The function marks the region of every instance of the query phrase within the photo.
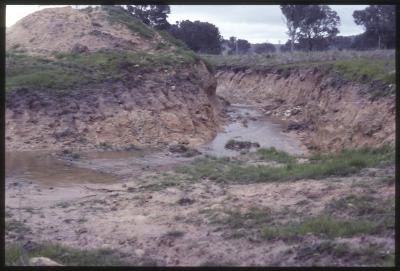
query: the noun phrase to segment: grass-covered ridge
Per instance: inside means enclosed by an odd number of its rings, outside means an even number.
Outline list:
[[[377,80],[390,84],[395,84],[395,50],[375,50],[373,51],[337,51],[315,52],[308,53],[306,52],[282,53],[246,55],[220,55],[216,56],[212,55],[202,55],[202,57],[208,60],[211,64],[217,68],[225,67],[261,69],[277,67],[282,68],[289,68],[305,66],[305,67],[325,65],[330,65],[343,76],[344,79],[352,81],[367,82]]]
[[[378,166],[383,164],[394,163],[394,149],[391,147],[384,147],[376,149],[366,149],[344,150],[337,154],[319,155],[314,155],[305,163],[298,163],[295,158],[292,158],[287,154],[271,150],[260,150],[261,158],[270,157],[271,160],[277,160],[284,163],[281,167],[259,165],[257,166],[252,165],[247,166],[241,161],[225,158],[208,157],[196,159],[191,165],[178,168],[177,171],[188,175],[195,181],[203,178],[207,178],[221,182],[249,183],[262,182],[284,181],[306,179],[322,179],[331,176],[346,176],[355,173],[364,168],[369,167]]]
[[[165,52],[159,53],[124,51],[107,51],[78,54],[62,53],[56,53],[53,58],[14,53],[6,53],[6,91],[11,91],[20,88],[57,91],[67,90],[89,85],[100,84],[104,82],[122,81],[129,76],[138,72],[167,71],[171,71],[189,64],[198,63],[198,59],[192,54],[177,50],[174,52]]]

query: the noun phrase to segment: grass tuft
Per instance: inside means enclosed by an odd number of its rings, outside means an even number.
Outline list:
[[[12,243],[10,244],[6,244],[5,251],[5,263],[9,266],[28,265],[29,258],[34,257],[46,257],[64,265],[79,266],[118,266],[127,265],[127,263],[120,260],[114,251],[107,249],[85,250],[72,248],[60,245],[61,244],[47,243],[40,244],[28,251],[19,243]]]
[[[261,159],[265,160],[274,161],[281,163],[293,163],[295,160],[295,158],[287,153],[283,151],[279,151],[277,150],[273,147],[265,149],[267,148],[258,149],[257,152],[257,153]]]
[[[377,223],[361,219],[354,219],[344,220],[325,215],[321,215],[316,217],[306,218],[302,222],[279,226],[265,227],[262,231],[262,237],[266,239],[277,239],[292,240],[296,238],[305,236],[309,234],[330,238],[341,237],[350,237],[362,234],[373,234],[379,232],[379,227]]]

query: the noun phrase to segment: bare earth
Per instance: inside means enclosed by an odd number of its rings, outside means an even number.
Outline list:
[[[328,256],[320,257],[303,256],[304,249],[317,245],[327,240],[310,235],[293,242],[286,242],[282,240],[264,240],[254,231],[244,226],[234,229],[225,224],[217,222],[227,217],[229,210],[245,212],[255,208],[268,211],[274,223],[287,223],[322,213],[329,203],[352,194],[375,196],[384,199],[394,197],[394,184],[381,182],[386,178],[394,175],[394,168],[366,169],[359,174],[348,177],[290,182],[263,183],[242,185],[234,184],[219,184],[208,179],[192,182],[182,175],[170,171],[168,165],[159,168],[157,173],[151,165],[142,172],[141,176],[132,175],[135,171],[135,166],[128,169],[127,164],[132,165],[132,160],[126,159],[125,168],[122,161],[103,167],[103,172],[113,172],[124,181],[112,184],[72,184],[68,186],[53,186],[9,178],[6,185],[6,212],[12,217],[26,224],[30,230],[22,237],[22,241],[32,240],[36,242],[51,241],[79,248],[111,248],[121,252],[121,256],[133,264],[147,264],[189,266],[204,265],[283,265],[354,265],[351,259],[333,259]],[[336,238],[329,240],[336,243],[347,243],[354,247],[367,247],[375,243],[390,251],[394,249],[394,232],[380,236],[361,236],[350,238]],[[79,162],[81,166],[89,162],[92,168],[101,167],[106,164],[107,160],[98,159]],[[6,240],[19,240],[19,235],[7,231]],[[174,185],[167,187],[162,185],[174,179]]]

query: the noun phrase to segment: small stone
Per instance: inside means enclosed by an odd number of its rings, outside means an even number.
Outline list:
[[[36,266],[62,266],[62,264],[60,264],[48,258],[44,257],[34,257],[29,259],[29,265]]]
[[[178,202],[179,205],[189,205],[194,203],[195,202],[194,200],[189,198],[184,197],[178,200]]]
[[[80,235],[84,233],[87,233],[87,229],[81,228],[82,229],[78,229],[76,232],[76,234]]]
[[[32,251],[38,248],[39,248],[39,244],[35,242],[29,240],[29,241],[26,242],[23,246],[24,249],[28,251]]]
[[[143,257],[145,252],[143,251],[145,250],[139,249],[135,249],[134,251],[137,256],[139,257]]]

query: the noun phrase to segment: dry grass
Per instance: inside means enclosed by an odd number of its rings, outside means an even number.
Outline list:
[[[288,52],[284,53],[257,54],[241,55],[202,55],[202,57],[218,68],[223,66],[234,67],[268,67],[277,65],[281,65],[297,63],[303,63],[316,62],[357,59],[382,60],[394,60],[395,56],[395,50],[382,50],[360,51],[347,50],[345,51],[334,51],[312,52],[296,52],[292,53]],[[395,68],[393,62],[393,70]]]

